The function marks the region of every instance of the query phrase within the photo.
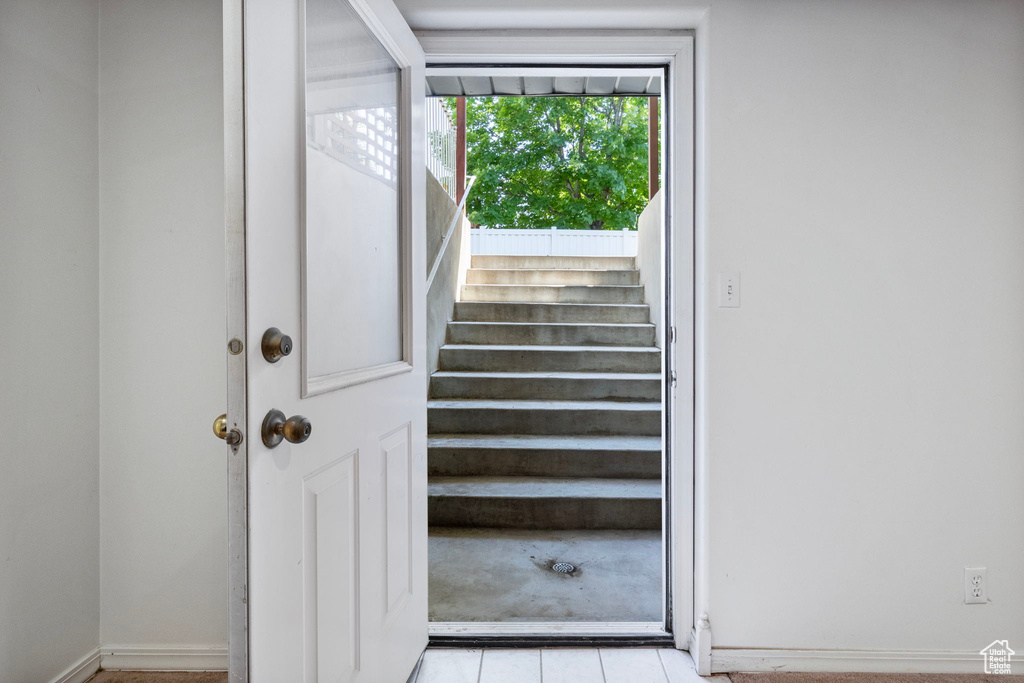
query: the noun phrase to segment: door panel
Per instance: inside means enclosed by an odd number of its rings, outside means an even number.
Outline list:
[[[382,564],[388,569],[384,593],[385,623],[389,622],[392,616],[399,613],[410,591],[413,571],[411,546],[413,525],[412,518],[412,459],[410,425],[406,425],[381,440],[380,449],[382,472],[382,510],[385,521]]]
[[[422,134],[423,70],[423,52],[390,0],[329,0],[352,8],[315,29],[319,40],[344,42],[367,30],[400,70],[393,95],[397,113],[392,145],[399,145],[391,161],[378,157],[381,167],[398,175],[392,180],[377,168],[360,169],[317,151],[317,161],[355,172],[376,191],[345,194],[342,204],[322,200],[354,187],[337,180],[313,188],[315,202],[309,210],[305,183],[308,123],[337,113],[325,97],[312,117],[304,116],[303,7],[298,0],[247,0],[245,7],[246,218],[249,519],[249,672],[254,683],[289,681],[404,683],[426,643],[426,379],[424,373],[424,183]],[[263,417],[274,408],[310,419],[313,428],[307,441],[267,448],[259,438]],[[272,326],[290,335],[299,351],[270,364],[261,355],[259,339]],[[303,269],[303,220],[318,210],[318,236],[334,246],[306,245],[306,260],[315,251],[320,267]],[[359,74],[336,72],[330,78],[359,80],[352,91],[364,111],[380,110],[379,87],[361,91],[367,80]],[[367,258],[366,240],[378,242],[367,249],[383,255],[379,263]],[[386,209],[383,199],[390,186],[395,210]],[[318,296],[323,310],[301,310]],[[320,354],[306,375],[307,353]],[[354,279],[338,290],[339,273]]]
[[[358,453],[354,452],[307,476],[304,481],[303,540],[303,578],[305,658],[305,671],[316,671],[319,677],[332,681],[352,681],[358,670],[358,594],[360,586],[358,574],[358,520],[357,471]]]

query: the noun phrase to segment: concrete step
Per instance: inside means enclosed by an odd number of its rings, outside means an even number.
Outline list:
[[[639,304],[644,303],[644,287],[639,286],[595,285],[527,285],[467,284],[462,286],[461,299],[465,301],[529,302],[546,303],[584,303]]]
[[[542,284],[565,285],[640,285],[639,271],[635,269],[601,270],[592,269],[470,269],[467,273],[467,283],[474,284]]]
[[[521,345],[528,344],[582,346],[653,346],[655,342],[655,326],[651,324],[538,323],[537,323],[453,321],[449,323],[447,329],[447,343],[458,344]]]
[[[503,435],[469,434],[432,434],[428,439],[428,474],[436,476],[521,476],[615,478],[658,478],[661,474],[661,438],[657,436]]]
[[[536,477],[431,477],[428,482],[428,518],[430,526],[523,528],[538,529],[660,529],[662,515],[661,484],[659,479],[626,479],[592,478],[567,479]]]
[[[621,324],[650,322],[649,307],[644,304],[617,305],[613,304],[582,304],[483,302],[460,301],[455,303],[454,318],[458,321],[482,321],[495,322],[514,321],[526,323],[610,323]]]
[[[662,414],[660,402],[571,401],[473,399],[437,399],[428,401],[428,433],[584,435],[636,435],[657,436],[661,434]]]
[[[440,349],[439,358],[441,371],[467,371],[478,372],[497,371],[527,372],[542,371],[569,372],[609,372],[652,373],[661,371],[661,350],[654,347],[550,346],[530,345],[463,345],[447,344]]]
[[[630,269],[637,268],[635,257],[577,256],[504,255],[472,255],[471,260],[471,268],[498,269]]]
[[[430,396],[434,398],[525,399],[560,400],[626,400],[661,401],[661,375],[657,373],[548,372],[452,372],[442,371],[431,375]]]

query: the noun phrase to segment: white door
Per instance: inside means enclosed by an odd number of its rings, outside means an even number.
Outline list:
[[[426,405],[424,283],[425,279],[423,118],[424,58],[419,44],[390,0],[245,0],[245,159],[248,414],[249,676],[256,683],[325,682],[404,683],[427,642]],[[264,418],[273,410],[309,419],[309,440],[269,447],[260,439]],[[271,364],[261,352],[261,336],[272,326],[293,339],[295,351]],[[283,429],[285,437],[301,440],[304,428],[297,420]]]

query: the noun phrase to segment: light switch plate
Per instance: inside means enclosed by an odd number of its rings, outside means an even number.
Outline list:
[[[719,307],[727,307],[738,308],[740,305],[740,277],[739,273],[723,273],[719,275]]]

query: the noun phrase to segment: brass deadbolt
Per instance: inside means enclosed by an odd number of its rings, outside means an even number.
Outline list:
[[[276,327],[272,327],[267,329],[262,338],[261,345],[262,354],[267,361],[271,363],[275,363],[285,356],[289,355],[293,348],[292,340],[289,336],[284,334]]]
[[[263,422],[261,431],[263,443],[269,448],[274,448],[280,444],[283,439],[291,443],[301,443],[307,440],[311,433],[311,423],[306,417],[298,415],[287,418],[281,410],[272,409],[266,416]]]
[[[230,446],[236,446],[240,444],[242,440],[242,435],[239,429],[234,429],[228,430],[227,415],[222,413],[213,423],[213,432],[219,438],[225,440]]]

